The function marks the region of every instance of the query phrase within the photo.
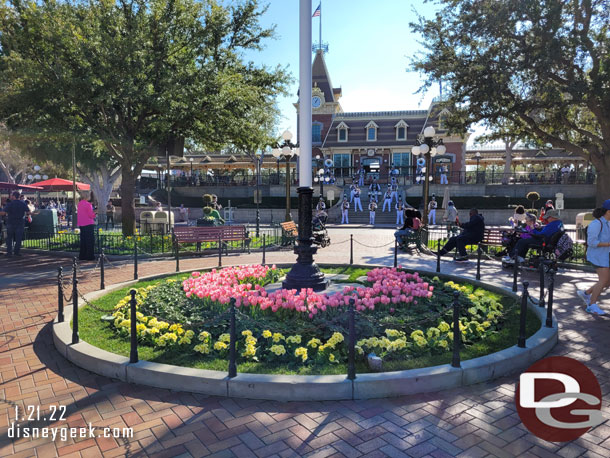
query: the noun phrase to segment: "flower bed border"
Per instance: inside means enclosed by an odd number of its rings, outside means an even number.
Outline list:
[[[83,341],[71,345],[71,328],[72,308],[66,306],[64,323],[53,322],[53,339],[56,348],[65,358],[80,367],[94,373],[127,382],[179,391],[187,391],[219,396],[286,401],[315,401],[381,398],[437,391],[488,381],[524,369],[548,353],[558,341],[557,319],[553,316],[554,328],[544,327],[546,310],[528,302],[528,306],[541,320],[541,328],[526,341],[526,348],[512,347],[484,356],[461,362],[461,368],[453,368],[450,364],[401,371],[359,374],[353,382],[344,375],[272,375],[239,373],[235,378],[229,379],[226,372],[189,368],[144,361],[130,365],[128,358],[108,352]],[[420,275],[437,276],[442,279],[468,283],[519,300],[518,295],[507,289],[465,277],[419,270]],[[105,290],[89,293],[85,297],[90,301],[122,288],[144,281],[164,278],[173,274],[167,273],[113,285]],[[355,268],[383,268],[388,266],[364,265],[349,265]],[[321,264],[320,267],[336,267],[336,264]],[[289,268],[292,264],[281,264],[278,268]],[[213,268],[179,272],[207,271]]]

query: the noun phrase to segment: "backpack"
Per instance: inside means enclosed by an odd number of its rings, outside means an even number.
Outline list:
[[[574,245],[573,241],[565,231],[561,236],[557,242],[555,246],[555,254],[558,260],[562,261],[567,259],[573,255],[573,245]]]
[[[588,248],[588,230],[590,226],[590,224],[584,228],[584,242],[585,250],[585,260]],[[600,230],[598,234],[598,238],[599,237],[603,229],[603,224],[602,226],[601,221],[599,218],[595,218],[600,222]]]

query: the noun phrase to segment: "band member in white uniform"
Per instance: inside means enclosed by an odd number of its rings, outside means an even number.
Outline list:
[[[360,194],[360,188],[356,187],[354,195],[354,211],[357,212],[359,207],[361,212],[363,211]]]
[[[358,186],[362,187],[363,185],[364,187],[364,177],[365,173],[363,168],[361,166],[358,172]]]
[[[342,219],[341,224],[349,224],[348,216],[348,212],[350,207],[350,205],[347,199],[347,196],[344,196],[343,202],[342,205]]]
[[[447,166],[442,166],[440,172],[440,184],[448,184],[448,180],[447,176],[448,170]]]
[[[316,209],[318,213],[323,212],[326,210],[326,205],[324,201],[323,197],[320,197],[319,201],[316,207]]]
[[[402,198],[399,198],[399,199],[395,206],[396,212],[396,225],[403,225],[404,223],[404,206],[402,202]]]
[[[397,203],[398,201],[398,185],[394,179],[392,184],[390,188],[391,190],[391,195],[392,203],[395,199]]]
[[[391,212],[392,201],[391,192],[390,188],[388,186],[388,190],[386,192],[384,196],[384,201],[382,210],[384,213],[387,205],[387,207],[389,212]]]
[[[378,196],[381,192],[381,188],[379,184],[378,185],[377,180],[375,180],[370,184],[369,189],[369,198],[371,198],[377,200]]]
[[[377,205],[375,200],[373,198],[369,204],[369,213],[370,217],[369,224],[370,224],[374,226],[375,224],[375,213],[377,209]]]
[[[354,199],[355,191],[356,193],[356,187],[358,187],[354,184],[351,184],[350,187],[350,203],[352,203]]]
[[[432,196],[432,200],[429,202],[428,209],[428,222],[429,226],[431,224],[435,225],[436,223],[436,213],[437,203],[435,199],[435,196]]]

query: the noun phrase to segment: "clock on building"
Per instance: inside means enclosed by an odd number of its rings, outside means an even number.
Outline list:
[[[320,97],[318,96],[313,96],[312,99],[312,107],[315,108],[319,108],[321,105],[322,101]]]

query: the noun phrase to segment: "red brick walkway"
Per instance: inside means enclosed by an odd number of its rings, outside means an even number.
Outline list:
[[[111,380],[80,369],[59,356],[53,347],[49,324],[56,312],[57,290],[49,282],[49,268],[61,264],[68,268],[70,260],[38,255],[27,255],[10,261],[0,256],[0,277],[26,271],[32,281],[3,288],[0,300],[0,431],[0,456],[185,456],[265,457],[270,456],[407,456],[418,457],[469,456],[610,457],[610,422],[604,423],[572,443],[549,443],[536,438],[524,429],[515,411],[513,397],[517,375],[460,389],[384,400],[288,403],[220,398],[144,387]],[[610,319],[588,315],[574,298],[575,286],[583,279],[583,273],[560,274],[557,279],[556,308],[560,322],[560,342],[552,353],[556,355],[568,355],[585,363],[598,377],[604,394],[603,411],[610,416],[608,397],[610,384]],[[7,438],[7,430],[14,417],[14,407],[66,405],[67,419],[52,426],[83,426],[90,422],[96,427],[132,427],[135,435],[130,439],[55,439]],[[355,261],[390,264],[393,260],[386,250],[360,247]],[[140,276],[173,271],[174,262],[144,262],[140,267]],[[346,260],[348,245],[337,245],[321,252],[319,258],[328,261]],[[132,274],[131,266],[107,271],[107,284],[128,280]],[[182,269],[216,265],[216,259],[199,259],[181,262]],[[497,267],[485,266],[483,277],[508,284],[509,275],[498,276]],[[99,286],[99,277],[86,273],[81,282],[82,290],[91,291]],[[400,263],[432,269],[433,261],[403,256]],[[224,258],[225,265],[260,261],[260,253],[249,256]],[[442,268],[472,277],[473,266],[452,266],[447,262]],[[285,252],[268,254],[268,262],[292,261],[294,255]],[[391,233],[376,232],[374,245],[390,238]],[[40,421],[35,426],[51,426],[48,422]],[[337,242],[345,238],[340,234],[334,237]]]

